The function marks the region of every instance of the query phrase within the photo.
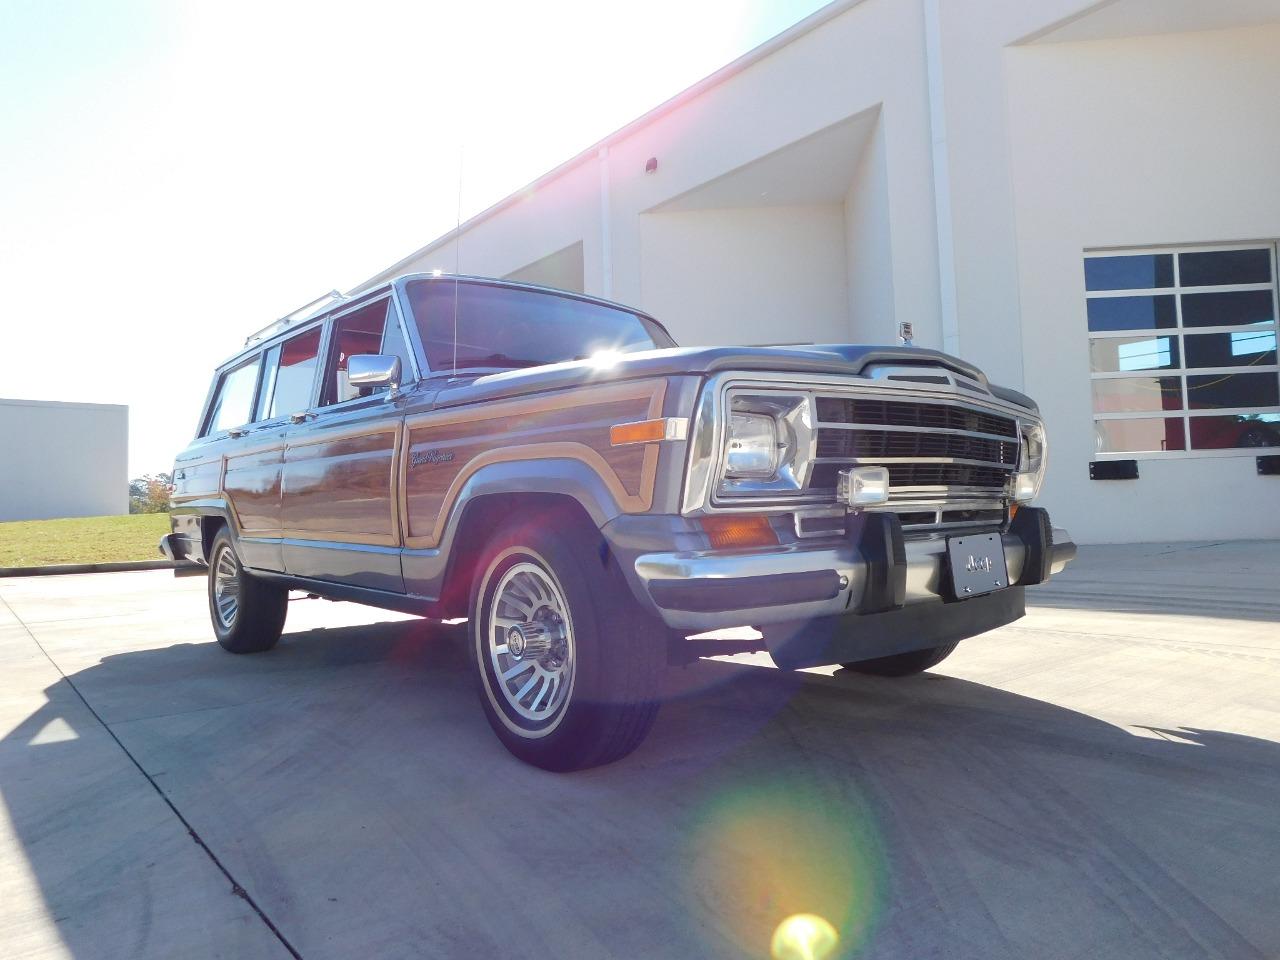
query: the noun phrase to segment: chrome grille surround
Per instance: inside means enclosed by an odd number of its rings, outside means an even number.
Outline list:
[[[850,466],[883,465],[890,470],[890,501],[873,509],[897,512],[908,534],[923,535],[949,529],[997,528],[1005,521],[1021,450],[1021,431],[1040,420],[1032,411],[997,398],[982,384],[938,367],[922,366],[860,376],[717,374],[705,383],[694,418],[682,510],[687,515],[729,511],[792,512],[799,538],[830,536],[841,530],[846,507],[834,502],[837,473]],[[718,476],[724,433],[722,417],[734,392],[765,393],[772,390],[809,393],[813,426],[804,488],[786,496],[740,496],[727,494]],[[906,369],[910,376],[892,376]]]

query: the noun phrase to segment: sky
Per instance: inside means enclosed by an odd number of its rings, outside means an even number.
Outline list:
[[[130,476],[169,470],[175,453],[190,442],[214,367],[240,347],[249,333],[331,289],[348,289],[452,228],[456,219],[478,212],[824,5],[825,0],[594,0],[308,3],[152,0],[0,0],[0,397],[128,404]]]

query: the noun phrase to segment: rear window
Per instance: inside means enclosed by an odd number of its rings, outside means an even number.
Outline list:
[[[219,433],[252,421],[253,404],[261,357],[259,355],[222,375],[217,394],[211,409],[205,434]]]
[[[473,368],[520,368],[589,358],[603,352],[633,352],[673,346],[674,342],[659,325],[644,317],[622,309],[550,293],[446,280],[422,280],[409,283],[406,289],[430,368],[434,371]],[[455,287],[456,291],[456,364],[455,359]]]

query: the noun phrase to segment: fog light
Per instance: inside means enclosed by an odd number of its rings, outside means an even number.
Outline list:
[[[840,471],[837,488],[837,500],[851,507],[862,507],[883,504],[889,500],[889,472],[887,467],[861,467]]]
[[[1029,502],[1035,499],[1038,491],[1038,474],[1025,472],[1016,474],[1014,494],[1015,501],[1022,503]]]

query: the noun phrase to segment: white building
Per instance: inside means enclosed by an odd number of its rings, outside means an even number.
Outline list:
[[[118,405],[0,399],[0,521],[125,514],[128,510],[127,441],[128,406]]]
[[[1280,383],[1276,363],[1276,241],[1280,236],[1280,0],[839,0],[588,150],[379,275],[454,267],[456,238],[461,272],[521,278],[595,293],[642,307],[664,320],[680,343],[894,342],[897,321],[913,320],[917,343],[956,353],[982,366],[995,382],[1024,389],[1039,400],[1050,430],[1050,469],[1042,500],[1080,542],[1280,536],[1280,477],[1260,475],[1258,444],[1280,444]],[[1092,463],[1136,462],[1138,479],[1091,479]]]

